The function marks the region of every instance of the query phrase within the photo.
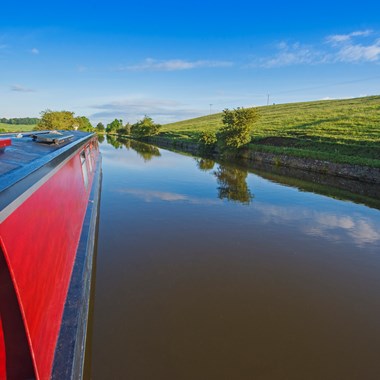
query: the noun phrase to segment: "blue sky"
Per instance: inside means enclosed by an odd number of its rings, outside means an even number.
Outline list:
[[[269,94],[269,103],[279,103],[380,94],[380,2],[372,1],[351,2],[335,1],[303,2],[205,1],[180,2],[168,1],[101,1],[76,2],[69,0],[64,2],[23,1],[2,3],[0,30],[0,117],[38,116],[43,109],[67,110],[89,117],[94,124],[100,121],[107,123],[116,117],[132,123],[146,114],[163,123],[207,114],[211,111],[218,112],[227,107],[266,105]]]

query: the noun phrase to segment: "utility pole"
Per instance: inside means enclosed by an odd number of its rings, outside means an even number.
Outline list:
[[[267,97],[267,107],[269,104],[270,94],[268,94]]]
[[[210,116],[211,114],[213,104],[209,104],[210,108]]]

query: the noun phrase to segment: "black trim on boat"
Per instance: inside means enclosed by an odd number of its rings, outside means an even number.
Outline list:
[[[93,183],[79,243],[67,297],[59,336],[53,364],[52,379],[59,380],[79,380],[83,378],[87,329],[88,327],[88,320],[91,286],[91,281],[96,249],[96,241],[101,190],[101,182],[102,178],[101,165],[101,155],[99,154],[98,162],[96,171],[94,175]]]

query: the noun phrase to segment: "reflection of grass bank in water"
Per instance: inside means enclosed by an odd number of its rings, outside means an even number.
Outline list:
[[[253,151],[275,153],[304,158],[359,165],[380,168],[380,125],[379,121],[380,109],[380,95],[362,98],[286,104],[275,105],[266,107],[259,107],[260,118],[251,131],[252,139],[249,149]],[[162,126],[162,132],[156,139],[165,139],[178,146],[184,143],[197,143],[203,132],[216,132],[222,125],[222,113],[183,121]]]
[[[254,199],[254,190],[249,189],[246,180],[248,173],[251,172],[271,181],[284,185],[295,187],[302,191],[311,192],[340,200],[363,204],[373,208],[380,209],[380,186],[373,184],[369,184],[347,179],[324,174],[320,174],[308,171],[273,165],[257,162],[253,163],[245,160],[234,160],[226,162],[222,160],[216,160],[209,157],[197,157],[195,159],[198,169],[207,172],[215,176],[218,182],[218,198],[248,204]],[[152,159],[161,155],[157,147],[126,138],[114,136],[107,136],[107,141],[117,149],[125,148],[134,150],[139,153],[144,152],[146,158]],[[171,147],[165,144],[164,148],[186,156],[193,156],[193,155]],[[144,159],[144,155],[140,156]]]
[[[279,167],[267,164],[257,163],[253,166],[249,163],[243,163],[239,161],[238,166],[244,170],[258,175],[273,182],[292,187],[295,187],[302,191],[310,192],[336,199],[365,205],[373,208],[380,209],[380,189],[378,185],[372,184],[364,184],[360,182],[328,175],[323,175],[302,170],[284,167]]]

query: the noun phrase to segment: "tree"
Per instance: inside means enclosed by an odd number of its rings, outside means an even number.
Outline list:
[[[74,117],[74,113],[67,111],[56,111],[46,110],[41,112],[41,119],[38,123],[35,129],[38,130],[73,130],[78,121]]]
[[[107,125],[106,132],[109,133],[116,133],[121,127],[122,129],[123,124],[122,120],[117,119],[113,119],[115,120],[108,124]]]
[[[131,125],[128,123],[127,122],[125,126],[120,128],[116,131],[118,135],[130,135],[131,131]]]
[[[124,127],[124,132],[126,135],[130,135],[131,133],[131,124],[128,122],[127,122]]]
[[[103,123],[99,122],[96,127],[97,132],[100,133],[104,133],[105,131],[105,127]]]
[[[158,134],[161,127],[161,125],[154,123],[152,118],[149,117],[145,115],[143,119],[132,125],[131,130],[132,135],[139,138],[140,137],[145,137],[152,136]]]
[[[226,109],[224,110],[222,119],[223,123],[223,127],[219,131],[217,135],[219,141],[220,141],[222,148],[226,149],[235,150],[249,143],[251,139],[250,131],[254,123],[258,120],[259,116],[257,109],[253,108],[239,108],[232,110]]]
[[[80,116],[75,118],[76,125],[74,126],[77,126],[79,130],[89,132],[93,132],[93,127],[90,121],[87,117],[83,116]]]

